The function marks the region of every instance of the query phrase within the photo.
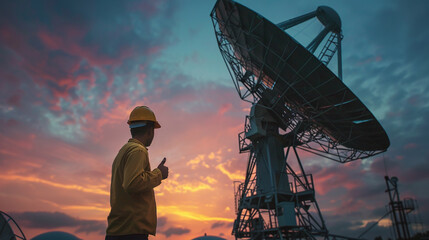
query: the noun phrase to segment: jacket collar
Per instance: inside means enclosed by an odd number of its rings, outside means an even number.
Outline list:
[[[127,141],[129,142],[136,143],[142,146],[147,150],[148,150],[146,146],[138,140],[134,138],[131,138]]]

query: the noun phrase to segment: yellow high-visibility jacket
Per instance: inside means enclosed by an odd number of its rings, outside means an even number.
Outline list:
[[[110,199],[111,210],[108,219],[108,226],[105,234],[115,236],[119,235],[140,234],[147,234],[156,235],[156,230],[157,218],[155,197],[153,189],[161,183],[162,177],[161,171],[157,168],[151,171],[148,155],[148,149],[139,141],[132,138],[121,148],[114,161],[112,167]]]

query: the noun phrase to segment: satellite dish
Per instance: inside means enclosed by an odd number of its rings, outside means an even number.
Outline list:
[[[21,239],[25,240],[26,239],[23,233],[18,225],[13,218],[4,212],[0,211],[0,240],[14,240]]]
[[[340,18],[334,10],[325,6],[319,7],[314,11],[276,25],[250,9],[231,0],[218,0],[212,10],[211,15],[219,48],[240,98],[252,104],[250,115],[246,117],[244,131],[239,134],[239,143],[240,153],[249,152],[249,160],[244,183],[239,184],[235,192],[236,219],[233,228],[233,233],[236,238],[252,239],[296,239],[320,237],[326,239],[349,238],[331,234],[327,229],[315,197],[313,175],[305,173],[297,149],[309,152],[343,163],[372,156],[386,151],[390,143],[385,131],[372,114],[358,98],[342,81],[341,45],[342,35]],[[325,27],[306,48],[289,35],[284,30],[316,17]],[[327,66],[336,52],[338,59],[338,77]],[[318,47],[329,34],[329,36],[317,58],[313,55]],[[297,160],[297,165],[290,164],[289,160]]]
[[[369,157],[385,151],[390,144],[387,134],[373,115],[352,91],[326,66],[333,52],[329,46],[335,46],[333,50],[341,50],[341,21],[333,9],[326,7],[320,7],[315,11],[297,18],[275,25],[255,12],[233,1],[218,1],[212,13],[219,47],[223,57],[226,62],[238,93],[243,100],[264,105],[277,120],[282,128],[295,137],[298,143],[298,148],[344,163],[350,161]],[[283,30],[298,24],[315,16],[326,25],[324,30],[305,48]],[[312,53],[330,31],[332,33],[318,59]]]

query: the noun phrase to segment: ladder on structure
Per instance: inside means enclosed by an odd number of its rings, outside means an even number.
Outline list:
[[[337,50],[338,46],[338,42],[339,42],[338,38],[341,37],[337,34],[332,32],[329,37],[324,46],[318,57],[318,58],[323,64],[328,65],[330,61],[334,55]]]

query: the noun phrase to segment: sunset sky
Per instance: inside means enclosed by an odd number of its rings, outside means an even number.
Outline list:
[[[153,239],[190,239],[206,234],[231,239],[232,222],[235,218],[234,201],[234,181],[243,181],[248,155],[238,153],[238,133],[242,131],[245,118],[251,105],[239,99],[218,48],[209,14],[215,4],[215,0],[139,1],[88,1],[18,0],[0,2],[0,209],[16,219],[28,239],[48,231],[66,231],[86,240],[104,239],[108,213],[111,165],[117,152],[130,136],[126,122],[130,112],[136,105],[146,105],[153,109],[162,127],[155,132],[155,139],[149,150],[152,169],[166,156],[171,175],[155,190],[158,209],[158,234]],[[391,145],[387,152],[365,160],[342,164],[307,154],[302,160],[308,173],[313,173],[318,201],[329,230],[333,233],[356,237],[385,213],[388,201],[384,176],[398,176],[401,198],[413,198],[418,201],[420,217],[425,230],[429,230],[429,143],[427,135],[429,131],[429,29],[426,25],[429,8],[429,1],[370,0],[358,1],[275,1],[239,0],[245,5],[275,23],[315,10],[320,5],[330,6],[339,13],[343,26],[343,81],[370,109],[389,135]],[[364,236],[371,239],[379,235],[386,239],[392,236],[386,219]],[[294,33],[297,40],[305,41],[314,37],[305,32],[306,26]],[[307,28],[314,28],[319,23],[314,19]]]

